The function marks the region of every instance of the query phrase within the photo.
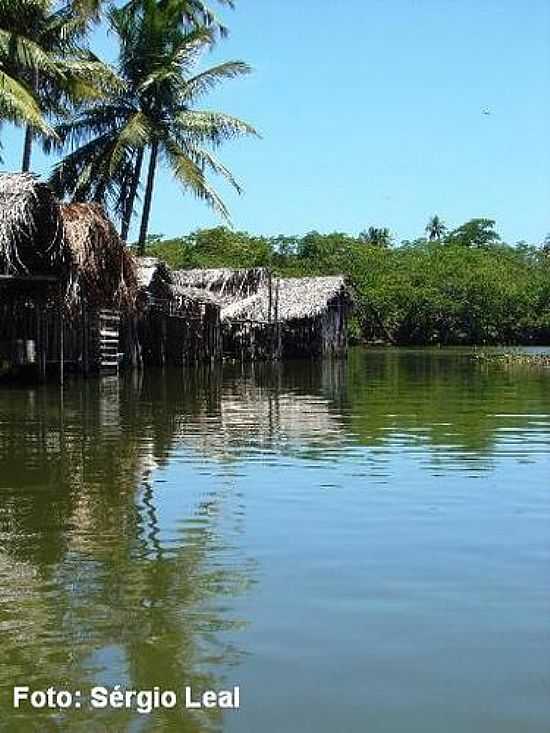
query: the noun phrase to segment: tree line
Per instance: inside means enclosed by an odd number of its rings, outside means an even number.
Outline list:
[[[299,237],[289,236],[263,237],[222,227],[200,230],[179,238],[149,237],[147,252],[162,257],[172,268],[205,267],[269,267],[282,276],[346,274],[353,287],[357,305],[350,332],[356,340],[404,345],[517,344],[550,343],[550,239],[541,247],[522,242],[512,245],[502,242],[493,220],[482,218],[473,219],[450,231],[437,216],[428,223],[425,236],[393,246],[390,230],[371,227],[357,236],[337,232],[329,234],[314,232]]]
[[[123,5],[93,0],[0,0],[0,136],[4,125],[15,125],[25,130],[20,170],[30,171],[34,144],[39,144],[48,153],[60,154],[49,181],[58,196],[75,201],[92,201],[104,205],[119,222],[121,236],[126,242],[133,215],[141,208],[138,246],[143,252],[148,232],[156,174],[161,159],[184,190],[203,200],[225,219],[230,217],[226,206],[211,181],[211,175],[223,177],[236,191],[242,190],[229,169],[217,158],[216,151],[225,141],[258,134],[250,124],[226,113],[201,109],[204,96],[223,82],[249,74],[252,69],[242,61],[228,61],[204,69],[198,64],[208,51],[228,34],[227,28],[209,5],[201,0],[128,0]],[[101,23],[116,43],[117,59],[112,66],[92,52],[91,35]],[[233,0],[215,0],[221,6],[233,7]]]

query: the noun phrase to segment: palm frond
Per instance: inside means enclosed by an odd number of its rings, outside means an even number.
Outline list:
[[[111,160],[109,166],[110,171],[114,171],[118,168],[123,157],[130,152],[144,147],[150,142],[153,130],[151,122],[143,112],[137,112],[131,116],[126,124],[118,134],[113,149]]]
[[[240,137],[249,135],[259,137],[258,133],[253,126],[235,117],[222,113],[208,111],[184,110],[174,114],[173,129],[177,131],[178,138],[183,140],[190,139],[202,143],[207,143],[217,147],[224,142]]]
[[[0,115],[18,123],[28,123],[43,134],[50,137],[55,137],[55,133],[52,129],[45,121],[39,106],[31,91],[26,88],[22,83],[8,75],[0,67]]]
[[[68,122],[57,125],[55,130],[60,147],[74,149],[96,137],[107,135],[116,136],[118,130],[124,127],[128,119],[136,110],[115,104],[101,103],[93,107],[88,108]],[[51,141],[45,141],[44,146],[47,153],[53,149]]]
[[[185,99],[189,101],[194,100],[215,88],[226,80],[235,78],[252,73],[252,68],[244,62],[240,61],[229,61],[210,68],[198,74],[185,82]]]
[[[239,195],[243,193],[243,189],[237,181],[229,169],[211,152],[204,148],[199,148],[193,147],[188,149],[188,153],[193,160],[200,166],[202,170],[208,169],[212,172],[224,178],[236,191]]]
[[[230,221],[229,211],[220,196],[208,182],[204,174],[204,170],[172,139],[166,139],[164,143],[164,150],[174,177],[187,189],[191,191],[195,197],[203,200],[226,221]]]
[[[133,169],[133,152],[125,151],[116,170],[111,169],[113,150],[116,141],[112,136],[104,135],[95,139],[64,157],[53,169],[49,182],[56,194],[61,198],[68,198],[74,201],[95,201],[111,209],[118,215],[122,212]]]
[[[63,77],[56,63],[40,44],[25,36],[13,33],[0,28],[0,57],[2,57],[6,66],[12,66],[16,68],[46,72],[52,75]]]

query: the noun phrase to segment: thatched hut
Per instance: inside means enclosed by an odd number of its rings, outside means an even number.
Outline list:
[[[37,369],[41,377],[45,378],[46,364],[45,350],[47,337],[45,323],[48,312],[54,303],[60,313],[62,300],[61,281],[70,268],[70,257],[63,238],[61,216],[59,205],[50,189],[30,174],[0,174],[0,374],[10,373],[15,369],[25,372],[29,364],[32,371]]]
[[[119,236],[114,226],[100,205],[91,203],[73,203],[60,205],[64,241],[71,258],[69,304],[84,298],[90,306],[125,309],[133,307],[138,287],[138,270],[136,260]]]
[[[71,266],[68,275],[66,293],[66,306],[70,315],[70,325],[66,336],[68,356],[77,361],[85,372],[117,369],[122,358],[129,364],[133,365],[139,362],[139,349],[135,308],[139,285],[136,259],[124,244],[113,225],[101,206],[91,203],[62,204],[60,208],[63,227],[63,237],[71,258]]]
[[[202,270],[182,270],[172,273],[172,282],[183,288],[197,288],[218,298],[220,304],[223,335],[223,353],[225,357],[244,361],[302,356],[345,355],[347,348],[347,317],[351,304],[351,297],[343,276],[278,279],[266,267],[235,270],[219,268]]]
[[[140,336],[144,362],[160,365],[169,364],[176,365],[212,362],[221,359],[221,303],[219,298],[207,290],[182,284],[165,263],[155,258],[140,258],[138,270],[138,279],[140,283]]]
[[[47,364],[57,364],[62,372],[65,364],[86,372],[106,368],[118,368],[120,312],[131,313],[138,287],[136,264],[101,207],[93,204],[60,204],[47,185],[28,174],[1,174],[0,179],[0,357],[8,367],[16,366],[37,368],[41,377],[45,377]]]
[[[256,343],[261,335],[276,330],[274,342],[274,355],[284,358],[330,356],[344,356],[347,350],[347,318],[352,302],[350,292],[342,275],[327,277],[280,278],[262,285],[254,295],[226,306],[221,310],[228,350],[243,351],[243,342],[251,350],[251,339]]]
[[[64,241],[60,207],[50,188],[31,174],[15,174],[1,173],[0,178],[0,274],[7,276],[63,276],[69,266],[69,256]]]
[[[140,256],[137,260],[137,278],[139,290],[147,291],[155,277],[170,277],[170,271],[166,264],[163,261],[156,257],[150,256]]]

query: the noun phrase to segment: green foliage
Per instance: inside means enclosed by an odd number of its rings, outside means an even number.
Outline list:
[[[438,215],[433,215],[435,216],[431,217],[426,227],[425,226],[425,231],[428,235],[429,241],[440,240],[448,229]]]
[[[466,247],[486,247],[498,243],[501,239],[499,234],[495,230],[495,221],[490,219],[480,218],[474,218],[459,227],[450,233],[446,240],[449,244],[454,244]]]
[[[149,243],[146,253],[158,256],[165,260],[171,268],[177,269],[198,267],[207,268],[227,267],[238,268],[245,268],[271,265],[272,255],[272,249],[270,241],[266,238],[253,236],[243,232],[234,232],[225,227],[219,227],[211,229],[200,230],[181,238]]]
[[[117,79],[110,68],[86,49],[86,33],[90,16],[83,6],[68,2],[58,3],[53,0],[0,0],[0,119],[27,126],[27,148],[23,165],[24,171],[29,168],[31,139],[38,134],[51,141],[55,136],[48,121],[66,117],[70,111],[79,106],[109,95],[117,89]]]
[[[179,239],[154,242],[147,251],[163,258],[173,267],[235,267],[268,266],[282,276],[324,275],[342,273],[347,275],[356,292],[357,309],[350,334],[355,338],[398,344],[473,344],[549,342],[550,336],[550,259],[542,249],[520,243],[516,248],[500,243],[491,221],[473,220],[442,241],[419,239],[391,249],[367,243],[363,237],[353,237],[343,233],[322,234],[311,232],[302,237],[282,236],[267,238],[221,228],[199,231]]]
[[[383,247],[387,248],[392,246],[392,239],[390,230],[387,228],[379,228],[371,226],[366,230],[359,234],[359,239],[365,243],[374,246]]]

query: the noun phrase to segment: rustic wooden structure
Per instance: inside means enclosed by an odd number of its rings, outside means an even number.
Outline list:
[[[181,366],[190,364],[213,363],[221,359],[221,305],[217,297],[202,289],[180,285],[165,264],[152,258],[141,258],[138,277],[141,287],[138,299],[138,308],[140,313],[138,330],[144,364]]]
[[[14,372],[23,375],[36,375],[40,381],[45,381],[48,354],[57,353],[59,366],[63,361],[62,341],[60,344],[61,320],[58,315],[62,312],[62,304],[57,279],[53,276],[32,276],[0,275],[0,375],[4,376]],[[59,378],[63,378],[62,369]]]
[[[119,362],[119,327],[120,315],[131,311],[137,289],[135,260],[122,243],[110,221],[99,206],[90,204],[59,204],[48,187],[29,174],[2,174],[0,180],[0,352],[4,373],[34,373],[41,381],[52,367],[56,368],[62,382],[67,368],[87,374],[100,371],[117,371]]]
[[[201,291],[206,295],[216,298],[221,307],[222,358],[242,361],[277,360],[282,358],[305,357],[344,356],[347,351],[347,318],[353,301],[343,276],[292,278],[276,278],[266,267],[235,270],[220,268],[203,270],[183,270],[172,273],[171,280],[177,287]]]
[[[137,265],[134,258],[124,245],[114,227],[100,206],[96,204],[77,203],[60,205],[64,239],[71,254],[71,267],[68,279],[66,305],[70,333],[82,332],[79,350],[75,343],[69,352],[78,368],[85,374],[101,372],[117,372],[124,355],[121,339],[121,326],[133,318],[136,296],[138,288]]]
[[[277,304],[274,281],[271,271],[265,268],[236,269],[219,268],[215,269],[198,269],[175,271],[172,278],[180,286],[194,289],[215,298],[221,307],[221,348],[223,358],[242,361],[269,360],[281,358],[281,345],[277,314]],[[268,298],[268,312],[265,320],[252,319],[247,317],[228,319],[224,318],[225,310],[246,301],[264,290]]]
[[[347,319],[352,303],[351,294],[342,276],[325,277],[283,278],[270,279],[252,296],[222,308],[222,319],[224,334],[228,334],[228,347],[243,353],[242,343],[247,341],[250,358],[265,358],[265,343],[270,344],[271,358],[322,357],[341,357],[347,354]]]
[[[134,367],[150,364],[159,365],[210,364],[225,359],[244,361],[273,360],[297,356],[340,356],[346,353],[346,321],[351,302],[343,277],[278,279],[266,268],[171,271],[165,264],[153,258],[142,258],[138,264],[101,208],[93,203],[59,204],[48,187],[29,174],[0,174],[0,368],[34,372],[41,380],[55,366],[62,382],[66,368],[87,374],[108,371],[117,372],[121,362]]]

